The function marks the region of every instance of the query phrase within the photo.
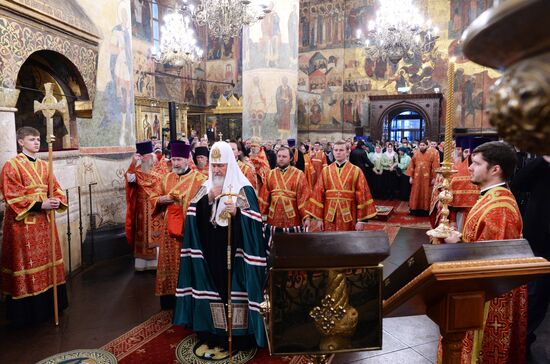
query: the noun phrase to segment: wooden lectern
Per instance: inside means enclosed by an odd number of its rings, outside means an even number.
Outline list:
[[[499,296],[536,278],[541,275],[550,273],[550,262],[543,258],[534,257],[526,239],[477,243],[426,245],[408,259],[385,280],[385,285],[392,293],[383,303],[384,317],[392,317],[425,314],[439,326],[442,337],[443,363],[448,364],[460,363],[462,343],[466,331],[478,329],[483,326],[484,308],[485,302]],[[420,263],[425,265],[419,274],[414,273]],[[407,271],[411,272],[409,279],[403,279]],[[447,261],[433,262],[439,258]]]

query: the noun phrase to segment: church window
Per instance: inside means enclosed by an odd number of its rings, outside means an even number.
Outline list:
[[[415,111],[407,110],[399,113],[385,123],[384,132],[388,139],[389,140],[395,140],[399,141],[405,137],[409,140],[422,140],[424,133],[424,121],[421,115]]]
[[[158,1],[156,0],[152,0],[151,5],[152,3],[152,14],[153,40],[153,45],[155,49],[159,49],[160,47],[160,39],[159,22],[159,18]]]

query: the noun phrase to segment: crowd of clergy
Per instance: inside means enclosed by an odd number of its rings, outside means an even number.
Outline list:
[[[443,158],[444,144],[428,140],[372,141],[361,139],[305,141],[287,140],[263,141],[256,137],[244,140],[215,141],[197,137],[193,131],[189,139],[172,141],[164,148],[154,139],[136,143],[136,152],[126,173],[126,236],[134,254],[136,271],[156,270],[156,293],[163,309],[175,309],[174,322],[215,336],[204,336],[206,344],[223,345],[215,339],[223,336],[225,322],[216,322],[216,304],[235,294],[235,300],[243,300],[251,313],[249,325],[235,336],[251,336],[240,344],[265,346],[265,334],[258,314],[270,246],[260,247],[260,239],[267,231],[304,232],[368,230],[369,221],[377,216],[376,200],[407,200],[411,216],[429,216],[432,226],[437,226],[441,212],[438,196],[443,182],[437,173]],[[453,195],[450,218],[455,232],[446,243],[515,239],[525,235],[536,255],[548,257],[549,215],[542,206],[549,202],[547,189],[550,175],[550,157],[529,156],[502,142],[491,141],[484,138],[458,137],[452,142],[451,162],[455,173],[449,187]],[[4,226],[2,265],[2,290],[8,298],[8,315],[11,319],[25,314],[20,299],[33,299],[31,303],[51,308],[51,281],[46,269],[45,252],[49,246],[47,211],[66,209],[66,199],[55,181],[55,197],[47,198],[47,164],[36,157],[41,138],[36,130],[26,127],[16,135],[23,152],[5,164],[2,173],[2,192],[7,204]],[[543,319],[548,306],[549,285],[546,279],[529,287],[529,328],[527,324],[527,287],[521,287],[492,301],[487,316],[494,330],[486,324],[481,345],[473,332],[465,338],[463,353],[464,363],[483,356],[483,363],[524,363],[525,348],[535,340],[534,330]],[[226,213],[236,220],[234,258],[243,258],[236,268],[244,281],[235,280],[236,292],[219,289],[227,283],[224,247],[217,245],[221,235],[227,236]],[[60,308],[67,307],[62,257],[59,246],[56,264],[61,291]],[[42,245],[30,253],[30,242],[38,239]],[[28,316],[21,324],[41,319]],[[514,166],[519,155],[519,167]],[[212,316],[203,314],[210,309]],[[210,306],[199,306],[210,301]]]

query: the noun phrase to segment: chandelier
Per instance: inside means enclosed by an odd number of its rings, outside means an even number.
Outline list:
[[[203,54],[202,50],[198,45],[195,37],[195,33],[188,17],[184,16],[180,10],[175,10],[165,16],[163,25],[160,30],[160,49],[153,48],[152,52],[152,56],[155,62],[180,67],[186,64],[198,62],[201,58]]]
[[[273,9],[262,0],[201,0],[196,8],[191,4],[187,4],[188,0],[184,0],[184,9],[188,10],[192,15],[193,20],[200,26],[208,25],[209,35],[216,38],[222,38],[226,41],[231,38],[238,37],[243,26],[249,26],[262,19]]]
[[[362,42],[368,57],[375,59],[388,60],[396,65],[401,59],[414,57],[430,51],[434,48],[435,42],[439,37],[437,27],[432,27],[431,20],[425,21],[422,15],[417,8],[413,5],[412,0],[381,0],[381,4],[374,21],[369,21],[367,39]],[[361,32],[359,29],[356,37],[361,38]]]

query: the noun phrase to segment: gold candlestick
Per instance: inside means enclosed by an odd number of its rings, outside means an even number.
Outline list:
[[[453,196],[449,189],[451,178],[457,171],[453,170],[453,165],[451,161],[452,143],[452,134],[454,114],[454,58],[449,59],[448,76],[446,107],[445,136],[444,145],[444,158],[440,168],[436,171],[443,176],[443,180],[438,198],[442,206],[441,213],[441,218],[438,226],[434,229],[429,230],[426,234],[433,239],[434,243],[438,243],[437,239],[443,239],[449,236],[451,230],[448,217],[449,213],[448,205],[452,202]]]

